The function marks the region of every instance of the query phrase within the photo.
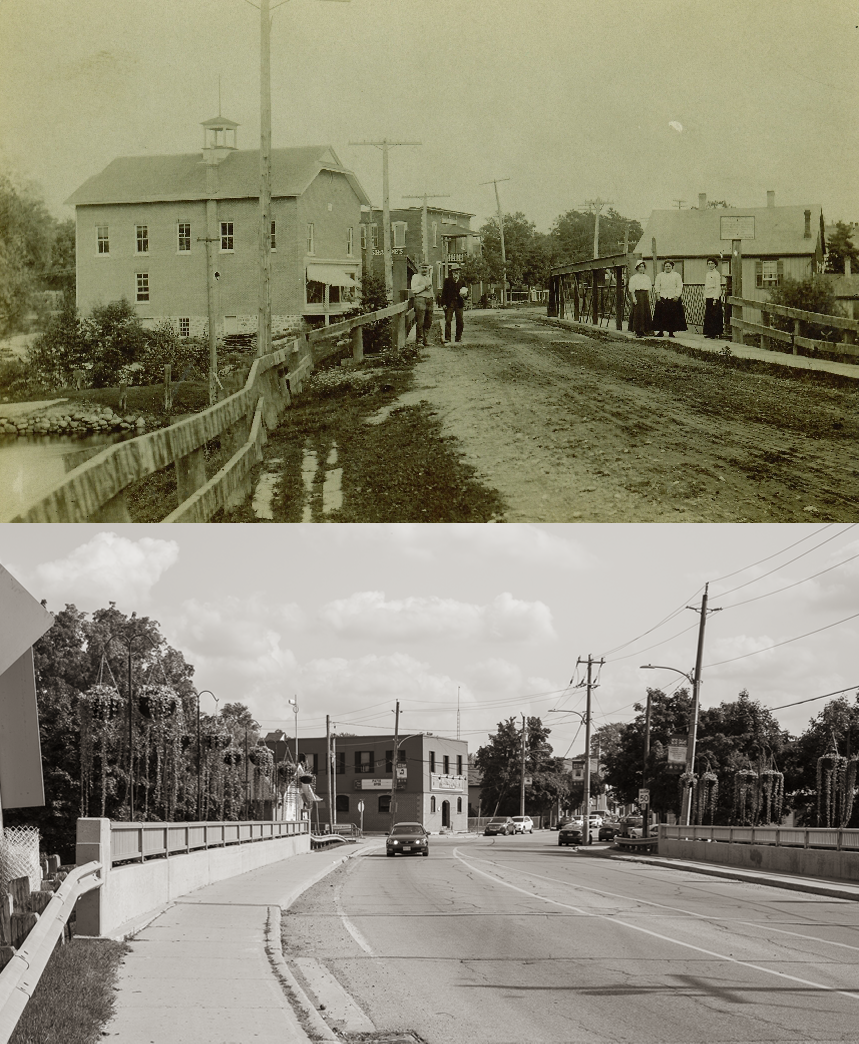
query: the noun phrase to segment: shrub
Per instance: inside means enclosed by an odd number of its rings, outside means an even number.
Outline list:
[[[770,303],[824,315],[841,315],[831,283],[822,276],[812,276],[801,281],[786,277],[781,284],[770,291]],[[825,338],[824,327],[801,319],[800,324],[800,336],[819,340]],[[773,322],[776,328],[788,331],[793,331],[793,319],[774,315]]]
[[[73,294],[64,294],[59,314],[51,318],[44,333],[38,336],[30,346],[26,357],[31,380],[50,389],[68,386],[72,383],[74,371],[78,369],[90,370],[92,366],[90,358],[91,350],[83,331],[83,325],[75,305]]]
[[[171,324],[165,321],[152,331],[145,331],[146,345],[139,362],[142,364],[137,383],[144,384],[155,384],[163,381],[165,365],[169,364],[172,368],[171,374],[174,382],[205,377],[208,373],[209,355],[208,339],[202,338],[179,338]]]
[[[121,369],[139,361],[143,356],[146,344],[146,334],[132,306],[126,298],[101,306],[94,306],[91,317],[82,322],[83,335],[89,348],[92,365],[92,383],[94,387],[102,387],[116,383]]]
[[[362,315],[383,309],[388,306],[384,275],[365,271],[361,285],[361,304],[353,314]],[[363,344],[365,353],[376,353],[389,350],[391,346],[391,320],[385,319],[366,324],[363,328]]]

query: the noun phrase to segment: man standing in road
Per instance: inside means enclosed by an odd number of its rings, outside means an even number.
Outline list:
[[[456,321],[456,342],[461,342],[464,323],[463,317],[464,301],[468,294],[468,290],[461,276],[461,265],[452,263],[449,268],[449,274],[444,282],[441,297],[441,303],[445,311],[445,343],[449,343],[451,339],[451,327],[454,314]]]
[[[420,267],[420,271],[413,276],[411,282],[411,290],[413,294],[415,313],[415,342],[417,346],[426,346],[428,334],[433,322],[434,302],[434,294],[432,282],[432,266],[424,262]]]

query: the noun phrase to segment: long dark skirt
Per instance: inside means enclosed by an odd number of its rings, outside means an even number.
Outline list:
[[[652,332],[652,327],[648,290],[635,290],[635,297],[630,314],[628,327],[629,331],[641,335]]]
[[[656,303],[653,316],[653,327],[658,331],[674,332],[687,330],[687,325],[681,300],[659,298]]]
[[[718,299],[707,298],[705,302],[705,310],[703,326],[703,333],[705,337],[712,338],[718,338],[722,336],[724,328],[722,302]]]

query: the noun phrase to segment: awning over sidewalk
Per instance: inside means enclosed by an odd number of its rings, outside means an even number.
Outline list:
[[[356,270],[350,270],[340,265],[319,263],[308,263],[307,268],[307,279],[331,285],[342,286],[354,286],[356,282]]]

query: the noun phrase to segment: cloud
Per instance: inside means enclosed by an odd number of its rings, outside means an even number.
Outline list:
[[[366,590],[328,603],[319,610],[320,619],[338,634],[345,637],[395,641],[441,638],[519,642],[555,637],[551,613],[545,603],[520,601],[507,592],[499,595],[488,605],[478,605],[435,596],[407,598],[387,601],[384,592]]]
[[[40,564],[35,570],[37,582],[41,587],[39,595],[49,600],[82,603],[104,603],[111,600],[128,604],[144,600],[161,577],[179,558],[179,545],[175,541],[145,537],[135,541],[111,531],[102,531],[63,558]]]

